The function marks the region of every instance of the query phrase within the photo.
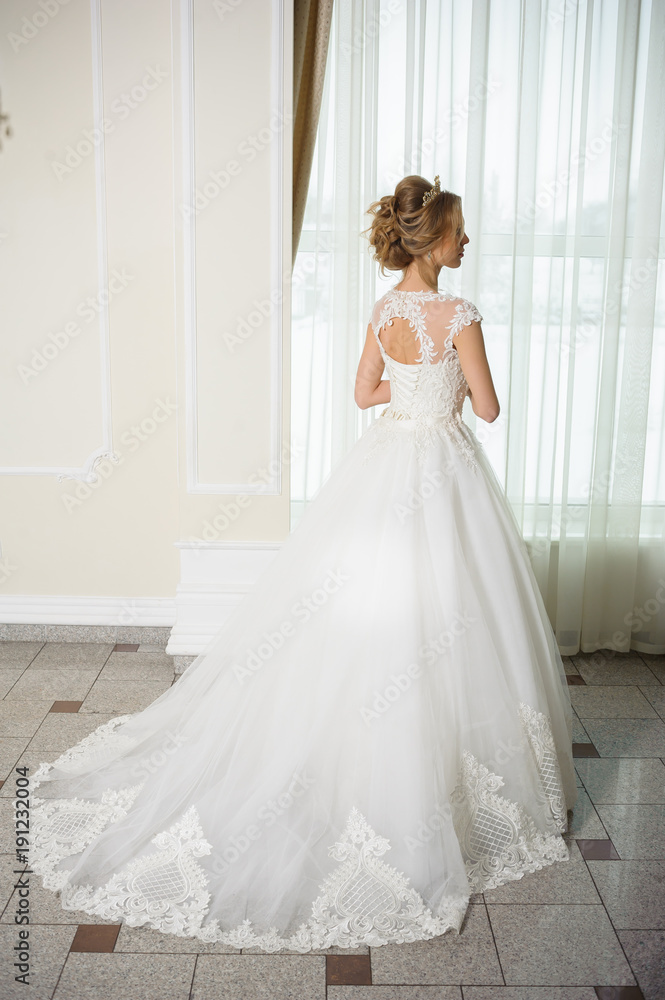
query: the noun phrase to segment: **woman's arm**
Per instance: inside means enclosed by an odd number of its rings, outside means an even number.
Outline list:
[[[454,339],[463,373],[469,386],[469,395],[474,413],[486,422],[493,422],[500,414],[500,407],[494,386],[485,350],[483,335],[480,322],[475,320],[470,324],[464,326],[462,331]]]
[[[354,399],[359,408],[366,409],[372,406],[390,402],[390,381],[381,379],[385,366],[371,324],[369,324],[364,348],[359,363],[356,377]]]

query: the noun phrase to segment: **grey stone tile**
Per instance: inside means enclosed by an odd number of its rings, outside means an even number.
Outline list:
[[[564,838],[569,842],[574,839],[607,839],[607,834],[597,813],[588,795],[581,787],[578,791],[578,797],[573,809],[572,820],[569,815],[569,828]]]
[[[157,954],[180,953],[221,954],[239,954],[239,949],[218,943],[207,943],[198,938],[192,937],[181,937],[174,934],[165,934],[147,927],[132,927],[127,924],[123,923],[114,948],[115,953],[142,953]]]
[[[655,858],[665,860],[665,804],[599,804],[596,808],[602,822],[622,859]]]
[[[18,738],[0,738],[0,780],[5,780],[9,779],[13,771],[15,765],[21,755],[24,751],[29,742],[29,737],[20,737]]]
[[[656,676],[662,684],[665,684],[665,654],[647,654],[643,653],[639,654],[643,660],[643,661]]]
[[[391,944],[371,949],[372,980],[374,984],[447,985],[470,984],[503,984],[503,979],[485,905],[469,906],[460,934],[450,931],[432,940],[403,944]]]
[[[665,929],[665,862],[658,860],[591,860],[587,863],[614,927],[618,929]]]
[[[637,653],[614,653],[610,650],[600,650],[595,653],[572,656],[574,663],[587,684],[616,685],[634,684],[659,685],[659,680]]]
[[[326,970],[324,957],[306,955],[288,956],[275,954],[262,956],[244,954],[223,956],[203,955],[198,958],[191,996],[191,1000],[238,1000],[244,998],[256,1000],[326,1000]]]
[[[596,805],[604,803],[665,803],[665,766],[659,758],[576,758],[575,767],[592,802]]]
[[[495,987],[464,987],[464,1000],[597,1000],[597,994],[593,986],[551,987],[536,987],[532,986],[520,987],[515,986]]]
[[[126,625],[118,625],[116,628],[116,642],[121,643],[133,643],[157,645],[165,648],[169,640],[172,630],[172,626],[164,627],[148,626]]]
[[[24,702],[8,700],[0,702],[0,737],[32,737],[51,708],[54,700],[50,699],[45,701],[28,701]]]
[[[562,660],[564,667],[565,673],[568,675],[578,675],[579,672],[575,664],[570,656],[563,656]]]
[[[82,701],[92,686],[99,671],[73,668],[57,668],[39,669],[29,666],[6,696],[6,700],[59,700]]]
[[[42,625],[10,623],[12,624],[0,624],[0,640],[7,641],[23,641],[44,642],[46,638],[46,626]]]
[[[56,751],[62,752],[73,747],[103,724],[123,713],[104,713],[83,715],[79,713],[49,713],[44,720],[30,742],[28,751],[38,753],[43,750]]]
[[[99,671],[108,659],[114,643],[76,642],[65,642],[47,641],[32,661],[29,668],[34,669],[71,668]]]
[[[151,643],[143,641],[139,643],[139,648],[137,652],[141,653],[146,652],[161,652],[165,654],[166,642],[160,643]],[[174,660],[172,656],[170,660]]]
[[[54,994],[54,1000],[167,1000],[189,1000],[191,984],[196,960],[195,955],[138,955],[107,953],[70,953]]]
[[[17,941],[17,930],[16,926],[0,925],[0,980],[3,984],[2,1000],[50,1000],[66,960],[76,930],[74,926],[30,926],[29,949],[31,953],[29,982],[28,986],[15,982],[14,977],[17,971],[13,967],[15,953],[13,949]]]
[[[488,910],[501,964],[507,985],[552,986],[572,986],[587,983],[596,986],[635,985],[634,977],[603,906],[582,904],[511,905],[488,904]]]
[[[34,642],[22,641],[12,641],[2,640],[0,643],[0,668],[5,669],[18,669],[27,667],[36,657],[43,645],[40,641]]]
[[[574,686],[569,688],[571,702],[580,718],[658,718],[657,712],[637,686],[616,685],[598,685]],[[647,685],[644,690],[649,690]]]
[[[57,643],[61,642],[74,644],[78,643],[107,644],[116,642],[116,626],[110,626],[96,625],[92,626],[80,625],[45,625],[45,638],[48,643]]]
[[[665,757],[665,722],[659,719],[591,719],[583,718],[582,721],[601,757]]]
[[[618,936],[627,956],[642,992],[645,1000],[661,1000],[665,991],[665,930],[619,930]]]
[[[12,798],[15,794],[16,788],[15,777],[17,769],[25,766],[29,768],[28,776],[34,773],[42,762],[51,762],[59,756],[59,751],[32,751],[28,748],[18,759],[11,773],[4,783],[0,791],[0,798]]]
[[[174,675],[174,666],[173,657],[166,655],[163,651],[139,652],[112,652],[102,670],[99,676],[99,680],[145,680],[170,681]]]
[[[15,853],[4,853],[0,855],[0,916],[5,912],[8,903],[14,892],[14,884],[19,876],[16,871],[20,872],[25,866],[17,863]],[[8,845],[2,846],[6,850]]]
[[[22,675],[26,668],[20,668],[16,669],[0,669],[0,698],[4,699]]]
[[[484,895],[486,903],[528,903],[533,904],[556,903],[576,903],[601,904],[601,900],[597,892],[577,844],[572,840],[568,845],[570,853],[570,860],[566,862],[557,862],[534,872],[525,874],[522,878],[506,883],[492,890],[485,890]]]
[[[642,689],[640,689],[649,702],[654,708],[660,717],[665,720],[665,687],[656,688],[655,686],[646,686]]]
[[[134,713],[145,709],[171,685],[170,680],[151,681],[147,680],[104,680],[98,679],[91,688],[80,709],[78,714],[105,712],[117,715]]]
[[[462,992],[460,986],[422,985],[409,986],[384,985],[380,986],[328,986],[327,1000],[462,1000]]]
[[[573,715],[572,720],[572,742],[577,743],[591,743],[591,739],[585,729],[578,716]]]

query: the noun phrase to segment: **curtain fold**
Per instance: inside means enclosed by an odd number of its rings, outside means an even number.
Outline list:
[[[574,5],[545,0],[409,0],[335,0],[319,124],[293,288],[293,437],[301,452],[291,471],[295,520],[335,463],[376,415],[353,406],[353,382],[372,304],[400,275],[381,278],[360,232],[368,225],[367,206],[409,173],[420,173],[462,196],[469,243],[462,268],[441,272],[439,287],[471,299],[481,311],[487,351],[503,412],[491,426],[477,419],[466,401],[463,416],[480,439],[514,508],[562,654],[600,650],[665,653],[665,335],[663,178],[665,173],[665,4],[658,0],[582,0]]]
[[[316,138],[323,89],[332,15],[333,0],[294,0],[293,93],[294,124],[293,131],[293,219],[292,242],[294,263],[296,258],[304,214]]]

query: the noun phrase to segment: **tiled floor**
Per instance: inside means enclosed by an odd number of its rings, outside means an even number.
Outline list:
[[[601,652],[565,658],[575,716],[574,748],[580,793],[568,837],[572,861],[548,867],[473,899],[459,938],[448,935],[422,943],[306,955],[245,952],[103,921],[62,909],[57,898],[34,877],[31,886],[31,986],[14,984],[14,950],[18,929],[14,922],[19,890],[14,889],[11,817],[14,767],[52,760],[111,717],[143,709],[174,682],[173,661],[159,645],[38,641],[0,641],[0,779],[6,779],[0,794],[0,928],[1,952],[0,997],[34,1000],[392,1000],[665,1000],[665,656]]]

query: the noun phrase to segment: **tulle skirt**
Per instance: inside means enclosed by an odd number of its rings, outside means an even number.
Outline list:
[[[514,514],[478,440],[461,419],[397,420],[387,415],[377,419],[335,469],[265,572],[228,621],[177,682],[143,711],[110,720],[52,764],[42,764],[31,779],[29,862],[48,888],[60,893],[61,905],[119,922],[241,947],[303,951],[426,939],[461,927],[470,896],[569,857],[563,834],[577,794],[571,751],[572,714],[563,665]]]

